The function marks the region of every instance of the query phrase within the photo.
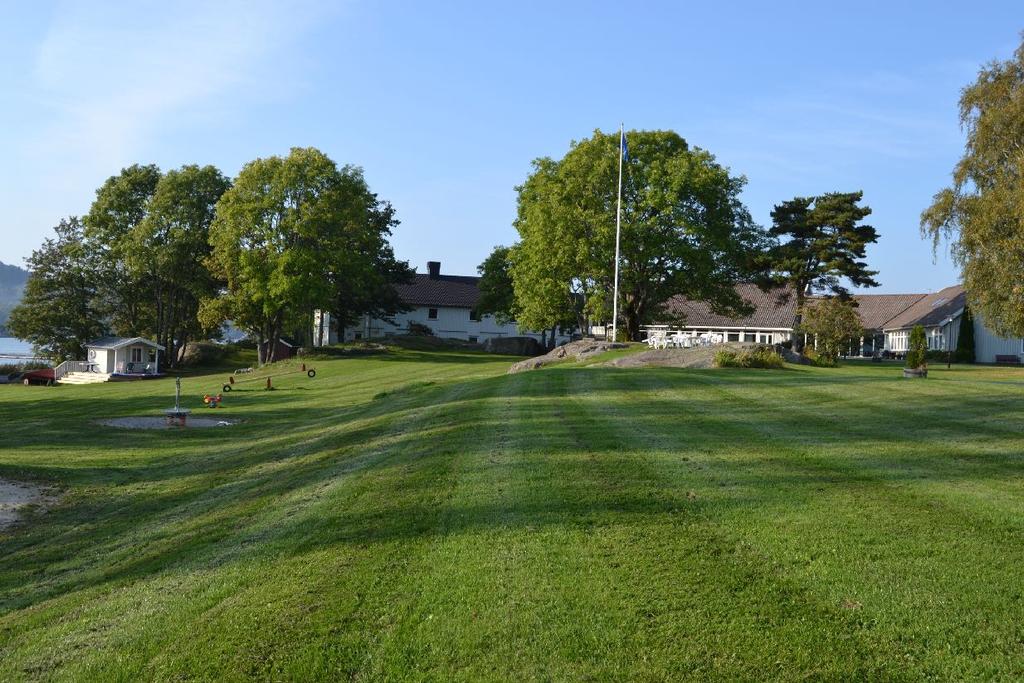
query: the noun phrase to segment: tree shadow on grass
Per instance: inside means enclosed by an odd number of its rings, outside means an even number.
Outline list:
[[[492,377],[445,384],[400,386],[384,400],[366,399],[345,407],[305,405],[288,395],[265,394],[259,421],[246,431],[142,432],[85,435],[82,431],[86,399],[67,399],[51,430],[19,432],[20,448],[101,451],[125,449],[125,458],[101,459],[105,464],[49,463],[0,466],[0,476],[28,475],[80,488],[69,504],[0,542],[0,594],[7,609],[17,609],[88,586],[138,580],[181,568],[215,568],[226,555],[244,557],[276,552],[293,555],[335,544],[362,544],[508,528],[626,523],[646,518],[704,520],[735,513],[755,515],[777,501],[777,490],[808,493],[819,486],[840,487],[925,480],[943,482],[1007,480],[1020,477],[1021,454],[1012,446],[1021,435],[1002,396],[979,401],[972,413],[921,423],[935,409],[929,396],[903,400],[882,426],[862,419],[875,413],[871,398],[849,399],[847,422],[821,409],[822,397],[807,388],[816,383],[822,392],[834,387],[826,378],[800,387],[808,394],[782,411],[743,389],[761,384],[719,374],[559,368],[542,374]],[[491,402],[515,403],[529,434],[508,466],[521,478],[540,473],[561,492],[549,499],[510,499],[471,503],[439,499],[448,470],[457,459],[464,477],[484,476],[488,468],[500,466],[500,434],[509,424],[500,409],[473,412]],[[1004,418],[985,430],[1004,445],[979,455],[970,443],[952,443],[951,437],[970,432],[976,413]],[[373,487],[374,504],[367,510],[346,506],[338,491],[355,479]],[[163,398],[120,397],[106,402],[107,412],[138,411]],[[675,462],[673,479],[651,475],[644,454]],[[721,495],[692,497],[693,486],[721,487]],[[598,474],[624,483],[611,489],[591,485]],[[621,410],[601,399],[616,392],[629,399]],[[679,400],[651,395],[658,391],[683,391]],[[297,505],[301,514],[289,520],[282,507]],[[54,566],[70,567],[56,575],[48,574]],[[133,463],[128,449],[145,455]]]

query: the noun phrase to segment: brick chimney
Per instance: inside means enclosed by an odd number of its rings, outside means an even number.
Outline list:
[[[441,265],[439,261],[428,261],[427,264],[428,275],[430,279],[435,279],[435,280],[440,278],[440,267]]]

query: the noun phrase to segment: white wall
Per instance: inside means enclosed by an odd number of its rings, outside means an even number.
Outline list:
[[[1024,353],[1024,343],[1021,338],[1007,338],[998,336],[984,325],[980,317],[976,315],[974,319],[975,347],[975,362],[994,363],[997,355],[1015,355],[1019,357]]]
[[[491,337],[514,336],[529,336],[538,340],[542,337],[541,333],[520,329],[514,322],[501,326],[493,316],[484,316],[478,321],[470,320],[470,308],[420,306],[406,313],[399,313],[385,320],[364,316],[360,322],[345,329],[345,341],[379,338],[388,335],[407,333],[409,321],[428,326],[437,337],[465,340],[482,343]],[[324,314],[324,344],[330,344],[339,342],[336,330],[332,329],[329,336],[326,331],[332,327],[329,314]],[[314,314],[314,345],[319,338],[320,312]],[[556,343],[562,343],[569,340],[569,335],[558,334]],[[431,307],[436,309],[437,317],[432,319],[429,315]]]
[[[956,315],[947,325],[926,327],[925,331],[929,350],[955,350],[958,342],[960,319],[960,315]],[[884,349],[891,352],[902,353],[908,352],[910,329],[890,330],[884,332],[885,338]]]

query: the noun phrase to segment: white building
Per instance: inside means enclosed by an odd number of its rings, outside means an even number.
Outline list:
[[[148,339],[140,337],[129,338],[109,336],[86,343],[88,371],[103,374],[144,375],[159,375],[158,351],[165,350],[162,346]]]
[[[910,331],[919,324],[925,329],[929,350],[956,350],[967,297],[962,285],[955,285],[931,294],[858,294],[853,296],[865,333],[860,341],[861,353],[871,355],[877,351],[902,356],[908,349]],[[755,309],[750,315],[736,318],[715,313],[707,303],[676,297],[668,302],[669,315],[684,322],[668,326],[690,332],[706,332],[722,334],[726,340],[766,343],[777,343],[792,338],[796,314],[795,297],[784,290],[763,291],[751,284],[739,284],[736,291]],[[998,337],[976,316],[973,322],[975,337],[975,361],[984,363],[1019,362],[1024,358],[1024,339]]]
[[[885,349],[899,355],[908,352],[910,331],[917,325],[921,325],[925,329],[929,350],[945,351],[956,350],[959,336],[960,321],[966,306],[966,294],[962,286],[954,285],[934,293],[921,295],[903,311],[881,325],[885,336]]]
[[[412,283],[394,286],[400,297],[411,310],[381,319],[366,315],[357,324],[345,327],[342,334],[329,312],[315,312],[313,334],[314,346],[328,345],[343,341],[366,340],[409,333],[410,322],[427,327],[438,337],[463,340],[474,343],[482,343],[491,337],[528,336],[541,341],[543,334],[522,329],[514,322],[501,324],[491,315],[478,316],[475,309],[480,296],[478,285],[480,278],[473,276],[442,275],[440,262],[431,261],[427,263],[428,273],[416,274]],[[569,340],[569,336],[559,331],[555,343],[562,343]]]
[[[670,317],[683,320],[680,324],[672,326],[685,332],[720,334],[725,341],[749,342],[774,344],[789,340],[792,336],[796,313],[795,297],[784,289],[765,291],[752,284],[739,284],[736,288],[741,297],[754,308],[748,316],[732,317],[715,312],[706,301],[692,301],[680,296],[674,297],[666,304]]]

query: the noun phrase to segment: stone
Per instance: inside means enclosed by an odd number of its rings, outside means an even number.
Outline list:
[[[539,341],[531,337],[523,336],[516,336],[512,337],[492,337],[487,339],[483,345],[484,350],[491,353],[507,355],[530,356],[537,356],[544,353],[544,349]]]

